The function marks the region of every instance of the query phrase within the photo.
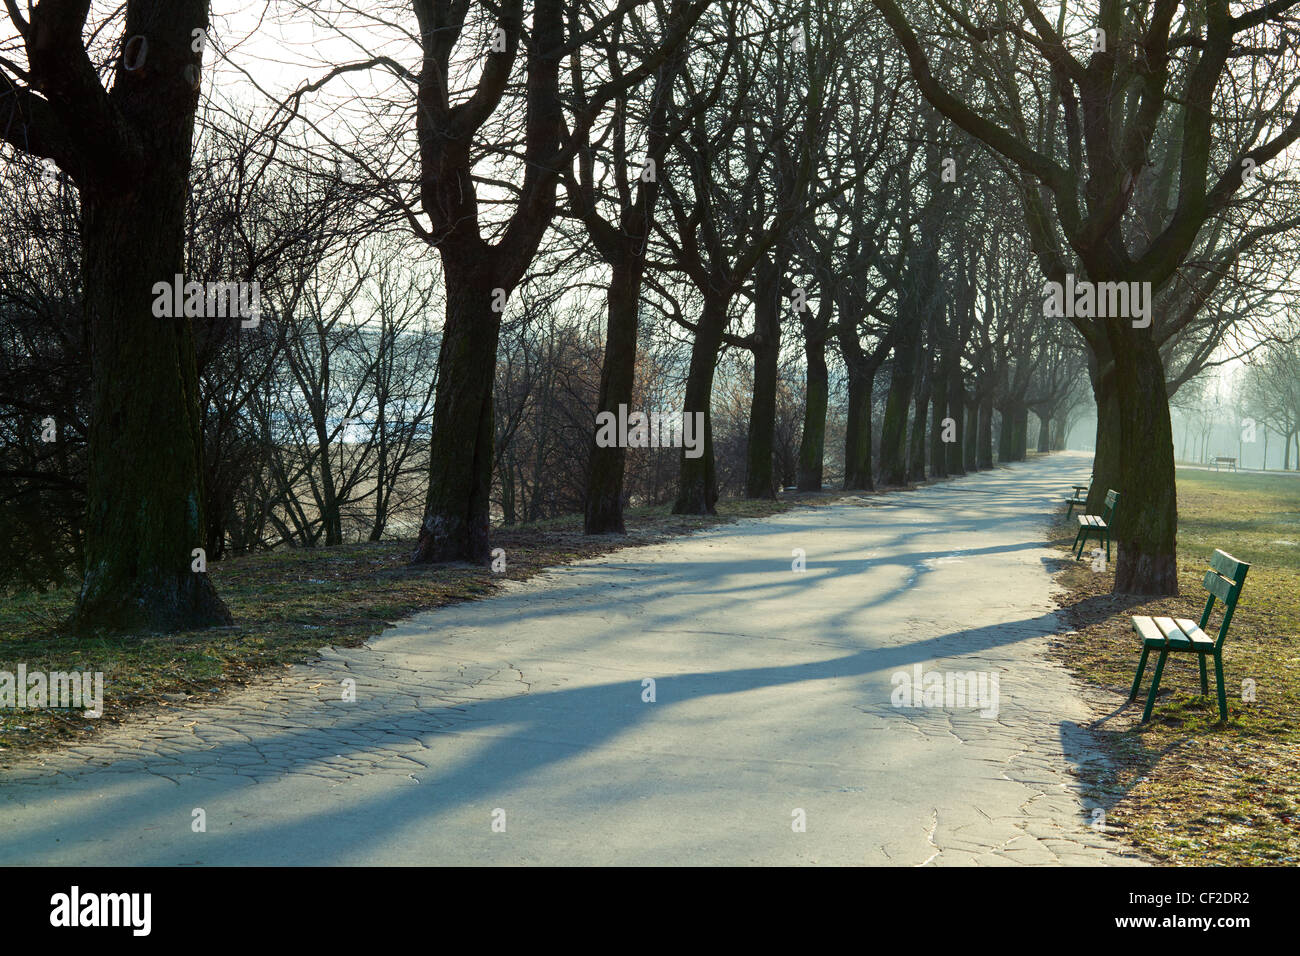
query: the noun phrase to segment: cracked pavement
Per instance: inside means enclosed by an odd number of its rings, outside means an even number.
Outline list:
[[[1077,765],[1100,758],[1081,725],[1089,716],[1078,684],[1044,653],[1056,625],[1043,526],[1090,460],[1067,453],[917,489],[743,522],[558,568],[485,600],[443,608],[408,619],[361,648],[323,650],[321,659],[222,697],[95,734],[93,741],[53,756],[23,758],[0,774],[0,864],[863,864],[900,865],[1131,864],[1142,862],[1092,824],[1073,775]],[[977,705],[894,707],[894,677],[915,668],[998,676],[997,715],[983,716]],[[791,571],[796,547],[806,554],[806,571]]]

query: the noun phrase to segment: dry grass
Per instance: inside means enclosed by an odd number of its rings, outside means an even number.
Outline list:
[[[1151,722],[1137,727],[1155,660],[1149,663],[1138,701],[1098,722],[1098,730],[1113,767],[1094,771],[1086,781],[1107,808],[1107,825],[1159,861],[1175,864],[1271,865],[1300,862],[1300,602],[1300,478],[1242,473],[1220,473],[1179,470],[1179,597],[1153,600],[1110,594],[1113,573],[1092,571],[1088,561],[1063,560],[1059,580],[1068,593],[1062,600],[1073,632],[1056,646],[1061,657],[1083,680],[1127,697],[1141,649],[1129,618],[1135,614],[1199,618],[1206,598],[1200,582],[1215,547],[1252,564],[1223,650],[1230,719],[1220,726],[1211,667],[1209,697],[1199,695],[1199,674],[1195,655],[1170,655]],[[1077,527],[1073,520],[1055,526],[1055,541],[1067,549]],[[1242,700],[1245,679],[1255,681],[1255,701]]]

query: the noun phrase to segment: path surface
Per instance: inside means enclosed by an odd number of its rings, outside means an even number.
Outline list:
[[[555,863],[608,864],[978,864],[1132,863],[1109,838],[1091,829],[1069,768],[1095,756],[1077,725],[1087,714],[1067,673],[1044,659],[1045,636],[1055,628],[1042,524],[1089,462],[1085,456],[1061,455],[929,487],[737,524],[555,570],[490,599],[422,614],[385,633],[366,647],[326,652],[325,659],[210,704],[183,706],[157,720],[109,730],[75,752],[0,772],[0,864],[308,864]],[[969,706],[894,707],[892,676],[922,672],[982,672],[999,677],[996,717]],[[806,552],[806,572],[791,571],[795,548]],[[340,699],[347,679],[356,681],[356,702]],[[198,808],[206,815],[206,833],[191,826]]]

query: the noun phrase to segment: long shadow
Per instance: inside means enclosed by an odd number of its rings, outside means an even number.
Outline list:
[[[305,772],[332,756],[374,750],[374,745],[346,735],[420,741],[435,751],[441,738],[460,727],[480,732],[503,728],[504,732],[454,769],[426,785],[404,787],[350,809],[305,812],[298,821],[274,828],[277,845],[318,846],[296,862],[338,862],[378,832],[432,819],[458,806],[505,791],[515,782],[563,760],[587,753],[620,735],[632,732],[650,716],[675,703],[811,681],[851,678],[902,669],[936,658],[960,656],[1053,632],[1058,618],[1051,613],[1023,620],[954,631],[918,642],[864,649],[824,660],[794,665],[699,672],[659,679],[659,703],[652,709],[640,701],[640,685],[622,681],[457,704],[443,708],[411,708],[395,735],[393,712],[362,714],[321,728],[264,735],[250,742],[225,743],[204,753],[213,758],[247,756],[259,746],[293,747],[292,771]],[[906,585],[853,606],[853,615],[901,596],[929,569],[924,562],[941,557],[985,555],[1044,547],[1039,541],[967,549],[953,548],[867,558],[809,561],[815,580],[859,574],[875,566],[907,567],[914,574]],[[773,574],[771,580],[708,590],[741,603],[755,592],[778,593],[807,585],[792,575],[784,558],[719,561],[721,574]],[[117,829],[157,815],[128,780],[104,783],[97,773],[98,815]],[[901,496],[869,510],[871,534],[887,529],[886,539],[864,542],[864,549],[885,549],[918,535],[915,514],[881,522],[895,508],[917,509],[915,496]],[[268,834],[207,834],[204,857],[247,860],[264,858]],[[53,820],[14,839],[7,833],[0,841],[6,857],[37,860],[67,828]],[[698,582],[699,562],[667,562],[641,566],[655,569],[631,583],[639,589],[650,583],[665,594],[680,593],[681,584]],[[475,626],[489,628],[517,623],[517,606],[490,600],[475,604]],[[979,530],[1002,517],[983,511],[977,519],[943,519],[925,530],[947,535]],[[251,785],[247,778],[201,778],[208,803]],[[179,820],[187,819],[193,792],[186,787],[158,781]],[[574,578],[549,595],[561,606],[567,593],[585,589],[583,565],[560,572]],[[790,538],[792,527],[774,521],[760,536]],[[158,774],[185,766],[158,758],[144,758]],[[530,616],[564,616],[570,608],[528,608]],[[656,626],[669,627],[686,613],[664,617],[663,604],[657,605]],[[1007,509],[1011,516],[1027,518],[1022,487],[1020,507]],[[825,527],[808,522],[802,533],[815,533]],[[154,854],[149,862],[170,862],[174,857]],[[1036,478],[1055,487],[1058,477]],[[578,742],[558,743],[545,736]]]
[[[1051,613],[1028,619],[953,632],[913,643],[866,649],[824,660],[792,665],[698,672],[658,678],[658,702],[652,706],[641,703],[639,682],[624,681],[472,702],[438,710],[418,709],[401,723],[400,739],[420,739],[431,751],[452,727],[480,732],[502,727],[503,732],[449,773],[415,786],[402,786],[397,776],[393,793],[344,809],[305,812],[296,822],[274,824],[273,832],[207,833],[201,856],[226,862],[268,860],[268,843],[301,848],[295,862],[324,864],[344,861],[379,832],[422,821],[432,827],[440,814],[479,800],[493,800],[516,782],[557,763],[592,751],[679,703],[806,682],[842,679],[903,670],[916,663],[974,653],[1040,636],[1055,629],[1055,616]],[[249,743],[228,743],[204,752],[210,757],[245,756],[260,746],[294,744],[293,771],[308,772],[322,759],[372,749],[372,745],[346,739],[352,732],[392,734],[394,714],[388,711],[338,722],[326,728],[256,738]],[[103,784],[96,779],[97,819],[118,831],[159,816],[155,799],[145,799],[139,792],[113,793],[130,782]],[[15,838],[9,833],[0,841],[6,859],[39,860],[57,838],[68,839],[66,823],[53,821]],[[202,778],[209,817],[221,817],[223,809],[212,802],[226,795],[236,799],[249,780]],[[194,799],[193,791],[160,781],[171,819],[187,821]],[[147,857],[145,863],[161,865],[175,862],[175,849]],[[878,712],[890,713],[886,678]]]

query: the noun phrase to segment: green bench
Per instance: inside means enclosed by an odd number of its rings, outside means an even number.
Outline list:
[[[1073,494],[1071,498],[1067,499],[1067,521],[1072,514],[1073,508],[1077,506],[1081,508],[1085,507],[1087,495],[1090,490],[1093,479],[1090,477],[1089,483],[1085,485],[1077,484],[1072,486]]]
[[[1114,511],[1120,495],[1112,489],[1107,491],[1102,515],[1083,514],[1076,516],[1079,523],[1079,528],[1072,551],[1077,547],[1078,553],[1076,560],[1080,559],[1089,538],[1095,536],[1099,541],[1105,541],[1108,562],[1110,558],[1110,528],[1113,521]]]
[[[1228,720],[1222,660],[1222,649],[1249,566],[1220,550],[1215,550],[1203,583],[1209,596],[1199,623],[1184,619],[1138,616],[1132,618],[1134,630],[1142,637],[1143,643],[1141,655],[1129,700],[1136,699],[1149,653],[1157,649],[1159,654],[1141,723],[1150,718],[1166,659],[1170,652],[1196,653],[1199,659],[1202,695],[1208,695],[1207,656],[1213,656],[1216,676],[1220,721]],[[1216,597],[1225,605],[1216,640],[1211,639],[1205,632]]]

